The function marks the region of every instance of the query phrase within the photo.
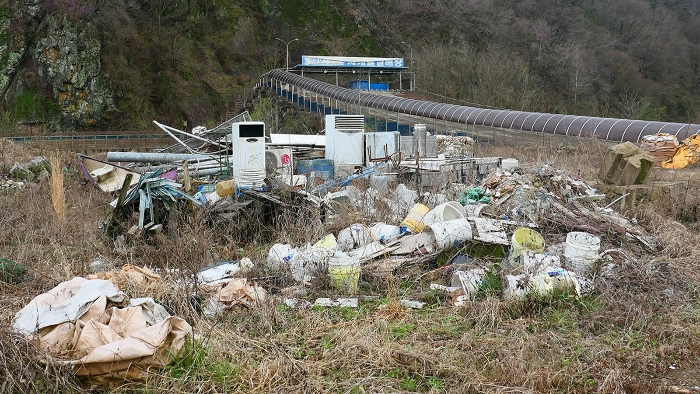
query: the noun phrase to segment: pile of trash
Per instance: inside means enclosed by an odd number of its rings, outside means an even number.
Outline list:
[[[150,223],[155,224],[155,203],[159,202],[165,210],[169,211],[179,199],[187,199],[195,204],[200,205],[199,201],[181,190],[182,185],[171,180],[161,177],[162,171],[159,169],[152,173],[146,174],[140,178],[137,184],[128,191],[121,203],[122,205],[139,202],[139,218],[138,227],[143,230],[145,223],[145,214],[147,209],[149,213]],[[119,199],[115,199],[111,204],[114,209],[120,205]]]
[[[408,266],[422,265],[435,259],[438,254],[460,247],[478,244],[494,246],[504,252],[488,260],[500,259],[496,275],[501,276],[503,297],[509,300],[521,300],[529,294],[550,294],[556,291],[566,291],[577,296],[591,290],[591,277],[601,265],[612,264],[613,258],[606,251],[600,252],[603,242],[600,237],[612,241],[625,238],[637,241],[643,247],[653,250],[654,246],[634,219],[628,219],[613,210],[614,202],[603,207],[597,204],[606,197],[581,179],[549,166],[545,166],[531,171],[510,172],[499,169],[490,174],[478,185],[463,188],[460,194],[420,194],[400,183],[393,193],[369,188],[363,191],[352,185],[326,195],[323,200],[332,208],[345,207],[361,219],[375,216],[378,204],[390,207],[390,218],[403,217],[395,221],[365,224],[361,220],[312,244],[301,246],[276,243],[268,252],[267,267],[276,272],[286,270],[297,283],[308,284],[315,278],[326,276],[336,290],[346,293],[357,292],[359,277],[384,277]],[[434,284],[435,288],[448,292],[456,306],[474,296],[484,287],[488,272],[493,270],[493,266],[476,266],[471,256],[465,256],[470,264],[452,264],[452,260],[442,269],[451,272],[445,284]],[[566,234],[566,241],[546,248],[544,238],[537,230],[544,230],[553,235]]]
[[[666,169],[673,169],[678,170],[700,163],[700,135],[696,134],[690,136],[679,143],[675,135],[671,135],[667,133],[659,133],[643,137],[640,148],[653,157],[654,165]]]
[[[468,155],[472,153],[475,141],[471,137],[465,136],[436,135],[437,153],[441,153],[452,157]]]
[[[602,207],[596,204],[606,197],[582,180],[565,174],[549,166],[545,166],[530,173],[522,174],[498,171],[484,179],[482,187],[492,194],[491,203],[475,207],[484,215],[501,218],[505,220],[528,221],[536,224],[540,227],[548,227],[559,230],[570,231],[585,231],[593,233],[624,237],[637,240],[650,249],[654,249],[650,240],[635,220],[630,220],[611,209],[618,200]]]

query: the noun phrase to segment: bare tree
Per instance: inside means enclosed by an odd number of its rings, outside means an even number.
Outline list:
[[[582,48],[580,44],[572,42],[568,42],[559,49],[561,56],[561,62],[568,66],[570,70],[570,77],[571,87],[574,94],[574,103],[578,104],[578,94],[591,85],[592,78],[591,66],[588,61],[592,56],[586,48]]]

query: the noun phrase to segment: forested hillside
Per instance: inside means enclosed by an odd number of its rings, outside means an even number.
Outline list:
[[[285,64],[285,46],[275,38],[300,40],[289,45],[291,65],[299,63],[302,54],[360,56],[404,57],[408,65],[411,46],[418,87],[462,100],[511,109],[687,122],[700,121],[700,0],[570,0],[566,1],[516,0],[411,0],[367,1],[274,0],[242,1],[206,0],[49,0],[29,2],[10,0],[0,7],[0,85],[3,129],[18,123],[41,124],[49,130],[148,128],[152,119],[179,126],[217,123],[243,106],[260,74]]]

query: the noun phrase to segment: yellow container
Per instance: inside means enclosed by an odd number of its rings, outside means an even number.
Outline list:
[[[508,258],[509,266],[514,267],[523,265],[521,257],[525,252],[530,251],[540,254],[544,252],[545,244],[543,237],[537,232],[528,228],[519,228],[513,233],[510,252]]]
[[[352,259],[348,257],[330,257],[328,264],[328,269],[331,285],[338,290],[347,294],[357,293],[361,270],[359,259]]]
[[[413,233],[416,234],[421,232],[424,228],[424,224],[422,221],[424,217],[429,211],[430,209],[426,206],[422,204],[418,203],[411,209],[407,216],[401,224]]]
[[[215,190],[218,196],[223,198],[234,193],[236,186],[234,181],[232,180],[227,180],[219,182],[215,185]]]

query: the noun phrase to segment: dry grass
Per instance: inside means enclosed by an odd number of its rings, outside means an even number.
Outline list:
[[[51,171],[51,199],[54,211],[56,214],[59,221],[64,222],[66,218],[66,206],[63,176],[63,169],[59,154],[55,154],[50,157]]]
[[[275,220],[285,230],[251,229],[246,239],[235,224],[212,228],[211,219],[200,213],[193,215],[183,206],[163,236],[127,239],[125,249],[119,249],[97,229],[110,213],[106,208],[110,197],[83,183],[81,174],[67,173],[62,188],[65,192],[65,222],[58,221],[52,209],[52,182],[36,183],[24,190],[0,193],[0,256],[26,264],[33,280],[17,285],[0,283],[0,358],[4,392],[89,392],[90,381],[79,387],[68,371],[60,371],[36,361],[42,353],[8,331],[12,316],[32,298],[74,275],[85,275],[90,262],[97,258],[119,267],[124,264],[171,269],[162,286],[147,288],[124,284],[131,296],[153,296],[194,326],[198,339],[189,344],[185,356],[169,368],[151,373],[147,381],[117,382],[107,391],[164,393],[295,392],[364,393],[374,392],[493,393],[665,393],[672,385],[690,388],[700,383],[700,298],[697,257],[700,253],[697,231],[665,214],[669,211],[645,201],[629,212],[648,228],[660,248],[653,256],[624,240],[618,245],[634,259],[620,264],[615,279],[599,282],[594,294],[578,299],[556,297],[512,303],[488,296],[456,309],[427,288],[435,262],[429,262],[414,276],[387,278],[381,287],[378,300],[360,301],[360,308],[321,308],[291,309],[276,301],[213,318],[202,318],[189,307],[194,286],[184,281],[190,273],[209,264],[247,256],[260,265],[273,242],[311,243],[331,229],[302,212],[283,213]],[[595,141],[575,140],[567,146],[545,147],[480,146],[478,155],[516,157],[524,167],[550,164],[588,179],[594,177],[606,147]],[[408,310],[397,303],[402,297],[429,302],[423,310]],[[318,296],[337,296],[325,285],[302,297],[312,301]],[[283,284],[278,281],[258,278],[271,293],[278,293]],[[339,227],[357,220],[351,211],[339,218]],[[70,159],[63,157],[61,167],[75,168]]]
[[[75,393],[80,392],[81,388],[76,380],[72,378],[70,371],[55,366],[44,361],[47,355],[25,339],[8,328],[0,326],[0,393]]]

